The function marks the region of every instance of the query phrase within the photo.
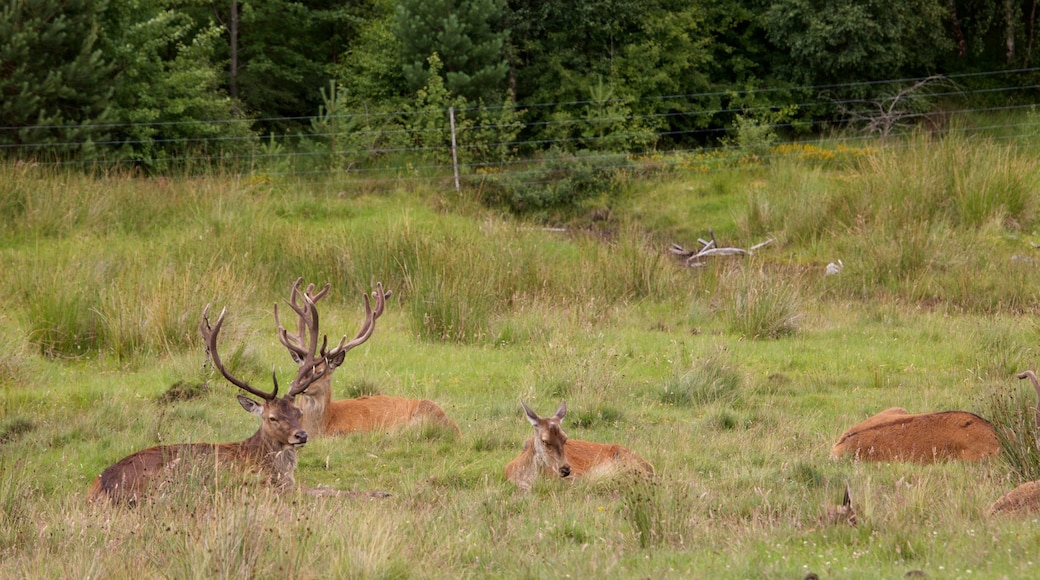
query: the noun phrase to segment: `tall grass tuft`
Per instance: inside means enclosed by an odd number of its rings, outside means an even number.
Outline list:
[[[742,377],[721,350],[706,357],[691,368],[681,362],[674,364],[672,374],[660,395],[660,399],[663,403],[681,406],[701,405],[714,403],[731,404],[739,398]]]
[[[33,519],[34,491],[31,484],[33,477],[23,460],[16,461],[0,457],[0,509],[0,553],[5,553],[9,550],[31,541],[32,536],[36,533],[36,526]]]
[[[678,482],[670,481],[660,481],[633,476],[617,482],[621,498],[621,510],[622,514],[631,527],[637,543],[643,549],[661,545],[679,547],[683,547],[692,535],[694,505],[688,487]]]
[[[1037,395],[1031,384],[1028,389],[1020,383],[1011,383],[1004,381],[994,383],[988,395],[989,410],[988,416],[996,431],[998,440],[1002,449],[1001,460],[1017,483],[1040,480],[1040,442],[1037,424]]]
[[[744,267],[735,267],[725,276],[720,286],[721,291],[726,292],[724,299],[724,315],[731,331],[753,339],[773,339],[793,335],[798,329],[800,298],[797,281],[783,278],[788,275],[781,272],[769,272],[749,261]]]
[[[95,306],[95,302],[89,294],[81,293],[74,287],[43,288],[28,304],[29,327],[29,339],[42,355],[52,358],[72,358],[92,356],[98,353],[106,341],[104,322]]]

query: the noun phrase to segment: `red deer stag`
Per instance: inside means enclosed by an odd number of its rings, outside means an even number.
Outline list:
[[[836,459],[849,455],[864,461],[905,461],[923,463],[949,459],[971,461],[983,460],[999,453],[1000,447],[994,428],[988,421],[974,414],[961,411],[952,411],[918,414],[909,414],[904,408],[890,408],[851,427],[842,434],[831,450],[831,458]]]
[[[341,366],[348,351],[368,340],[374,330],[376,319],[383,313],[386,299],[392,295],[391,291],[384,292],[381,282],[373,293],[374,309],[368,297],[364,296],[366,316],[359,333],[350,342],[345,335],[337,347],[327,351],[323,342],[321,360],[314,371],[323,374],[295,402],[303,413],[303,426],[313,435],[339,435],[354,432],[363,432],[426,424],[444,427],[457,436],[460,432],[458,425],[435,403],[427,399],[413,399],[381,395],[367,396],[351,399],[332,400],[331,381],[334,371]],[[330,284],[315,294],[313,283],[301,292],[302,277],[293,284],[289,304],[299,317],[299,332],[291,335],[282,325],[275,310],[275,317],[280,339],[298,364],[303,364],[302,336],[307,326],[306,322],[318,301],[328,292]]]
[[[621,472],[632,472],[647,476],[654,475],[654,467],[644,459],[622,446],[569,439],[562,429],[561,422],[566,414],[566,402],[562,403],[554,415],[546,418],[541,418],[522,401],[523,412],[535,430],[535,435],[525,442],[522,452],[505,467],[506,478],[525,491],[529,490],[541,473],[554,477],[574,479],[584,477],[606,477]]]
[[[261,425],[254,435],[241,442],[212,444],[204,443],[165,445],[148,448],[130,455],[104,470],[96,479],[88,494],[89,501],[106,498],[116,503],[122,502],[134,504],[174,477],[174,471],[189,465],[201,467],[218,463],[261,474],[270,483],[280,489],[293,488],[294,472],[297,462],[297,449],[307,442],[308,434],[301,425],[301,411],[293,405],[293,399],[324,375],[322,369],[314,370],[321,360],[315,357],[317,338],[317,312],[312,313],[309,350],[300,348],[301,361],[298,372],[284,397],[279,398],[276,377],[272,393],[264,392],[231,375],[222,362],[217,350],[217,338],[224,320],[226,308],[211,328],[207,317],[208,305],[199,324],[208,355],[226,379],[241,389],[262,399],[262,404],[242,395],[237,398],[245,410],[261,418]]]
[[[988,508],[987,514],[991,516],[1003,516],[1023,514],[1034,514],[1040,510],[1040,481],[1030,481],[1021,484],[1001,497]],[[1035,412],[1035,422],[1037,429],[1036,435],[1040,438],[1040,382],[1033,371],[1027,370],[1015,376],[1020,379],[1030,379],[1037,394],[1037,406]]]

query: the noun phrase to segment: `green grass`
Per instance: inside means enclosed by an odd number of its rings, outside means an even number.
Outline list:
[[[18,213],[0,229],[0,288],[6,298],[0,329],[0,577],[541,577],[550,575],[648,577],[895,577],[920,569],[932,577],[1034,577],[1035,518],[993,522],[982,515],[989,503],[1038,471],[1024,429],[1036,400],[1014,373],[1035,366],[1040,329],[1034,275],[1037,193],[1035,152],[954,136],[945,141],[909,140],[898,149],[865,149],[841,164],[775,156],[768,166],[665,173],[626,182],[604,222],[575,217],[564,233],[483,208],[465,193],[414,184],[341,196],[336,187],[223,177],[175,180],[108,179],[0,168],[0,205]],[[321,329],[332,340],[356,333],[363,316],[361,297],[379,281],[395,292],[371,339],[349,353],[333,387],[337,397],[374,393],[434,399],[461,426],[458,440],[427,429],[314,440],[301,450],[296,479],[303,486],[392,493],[388,499],[317,498],[248,486],[213,489],[189,480],[174,497],[134,509],[88,507],[84,494],[98,472],[129,453],[159,443],[244,440],[258,425],[234,400],[235,389],[205,366],[197,325],[205,304],[229,308],[220,347],[235,374],[266,388],[273,368],[285,385],[296,369],[275,336],[271,305],[285,300],[296,277],[333,287],[323,302]],[[1012,429],[1007,458],[982,464],[878,465],[829,460],[830,447],[845,427],[892,405],[918,412],[957,409],[976,412]],[[567,400],[565,427],[573,438],[622,444],[651,461],[658,475],[652,482],[540,482],[525,496],[502,473],[531,432],[518,401],[547,414]],[[771,236],[777,241],[748,257],[719,257],[699,268],[681,266],[666,251],[672,242],[692,248],[710,229],[727,245],[747,247]],[[825,507],[839,503],[848,481],[860,524],[854,528],[821,524]],[[841,257],[846,268],[825,278],[824,265]]]

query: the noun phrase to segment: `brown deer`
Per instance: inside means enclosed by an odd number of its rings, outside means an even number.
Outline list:
[[[297,464],[297,449],[308,441],[308,434],[301,425],[302,412],[293,405],[293,399],[324,375],[322,369],[314,370],[322,359],[315,357],[318,321],[316,311],[311,314],[309,351],[301,348],[302,361],[285,397],[278,397],[278,384],[275,376],[273,392],[266,393],[231,375],[222,362],[217,350],[217,338],[224,320],[226,309],[222,312],[213,326],[209,325],[207,305],[199,325],[206,349],[215,366],[227,380],[241,389],[263,400],[262,404],[242,395],[237,398],[245,410],[261,418],[261,425],[254,435],[244,441],[231,443],[198,443],[155,446],[132,454],[104,470],[96,479],[87,496],[91,502],[105,497],[115,503],[125,502],[132,505],[175,477],[175,470],[190,465],[202,468],[211,465],[225,465],[261,474],[267,482],[281,489],[293,488],[294,484],[294,471]]]
[[[836,459],[849,455],[864,461],[905,461],[921,463],[930,463],[937,460],[954,460],[977,461],[999,454],[1000,446],[993,425],[977,415],[961,411],[952,411],[918,414],[909,414],[904,408],[890,408],[851,427],[842,434],[831,450],[831,458]]]
[[[321,374],[295,401],[303,413],[303,424],[309,433],[316,435],[339,435],[355,432],[365,432],[426,424],[441,426],[458,436],[460,432],[458,425],[435,403],[427,399],[414,399],[382,395],[366,396],[350,399],[332,400],[331,381],[334,371],[341,366],[348,351],[368,340],[374,330],[376,320],[383,313],[386,299],[392,295],[391,291],[384,292],[381,282],[373,293],[374,309],[367,295],[364,297],[366,316],[359,333],[349,343],[345,335],[334,349],[327,350],[323,340],[320,362],[314,367],[314,372]],[[329,284],[316,294],[313,283],[301,292],[302,277],[293,284],[289,304],[299,317],[299,332],[290,334],[282,325],[275,310],[275,317],[280,340],[299,365],[305,362],[302,338],[315,304],[329,291]]]
[[[998,499],[987,510],[987,515],[994,516],[1003,516],[1023,514],[1033,514],[1040,510],[1040,481],[1029,481],[1021,484]],[[1038,431],[1037,435],[1040,436],[1040,382],[1033,371],[1027,370],[1015,376],[1020,379],[1030,379],[1037,394],[1037,406],[1035,412],[1035,421]]]
[[[846,525],[854,527],[857,525],[857,516],[852,504],[850,485],[846,482],[842,503],[837,506],[825,506],[824,514],[820,518],[820,525]]]
[[[521,401],[524,413],[535,430],[535,435],[526,441],[520,454],[504,467],[506,478],[525,491],[529,490],[540,474],[574,480],[583,477],[606,477],[622,472],[630,472],[652,477],[655,471],[651,464],[623,446],[568,439],[560,424],[566,413],[566,402],[562,403],[553,416],[542,418]]]

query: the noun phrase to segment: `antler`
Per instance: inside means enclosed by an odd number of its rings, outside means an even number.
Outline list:
[[[325,357],[330,359],[341,354],[344,354],[351,349],[365,342],[373,333],[376,319],[383,313],[386,299],[392,296],[392,291],[388,291],[384,292],[380,281],[372,295],[376,305],[373,310],[367,295],[364,296],[366,315],[364,323],[355,338],[348,342],[345,334],[340,343],[335,349],[325,352],[323,345],[323,353]]]
[[[304,304],[298,304],[297,299],[300,295],[300,288],[303,278],[299,277],[293,285],[289,304],[298,314],[298,332],[294,335],[289,333],[280,323],[276,304],[275,309],[275,320],[277,325],[280,340],[298,360],[306,355],[307,346],[304,337],[307,330],[307,318],[305,314],[308,304],[305,299]],[[314,284],[309,284],[302,296],[309,299],[309,304],[312,305],[322,298],[330,288],[330,283],[326,285],[319,293],[313,294]],[[316,326],[313,332],[317,332]]]
[[[250,393],[265,400],[272,400],[277,397],[278,386],[275,380],[273,392],[269,393],[262,391],[235,377],[225,368],[219,356],[216,346],[216,341],[226,313],[226,307],[222,310],[215,324],[211,328],[208,318],[208,312],[210,305],[206,305],[200,323],[200,331],[204,339],[207,353],[212,359],[215,365],[229,382]]]
[[[280,340],[294,355],[299,365],[298,372],[287,395],[290,398],[303,391],[311,384],[327,372],[329,365],[324,365],[320,371],[313,372],[319,362],[326,360],[325,351],[327,340],[323,338],[320,357],[315,355],[318,351],[319,317],[314,301],[321,298],[329,289],[328,285],[312,299],[311,293],[314,287],[310,285],[302,295],[303,305],[297,304],[296,299],[301,278],[294,286],[291,300],[287,303],[297,314],[299,321],[299,333],[291,336],[280,322],[277,304],[273,307]],[[307,340],[303,340],[306,332]]]

